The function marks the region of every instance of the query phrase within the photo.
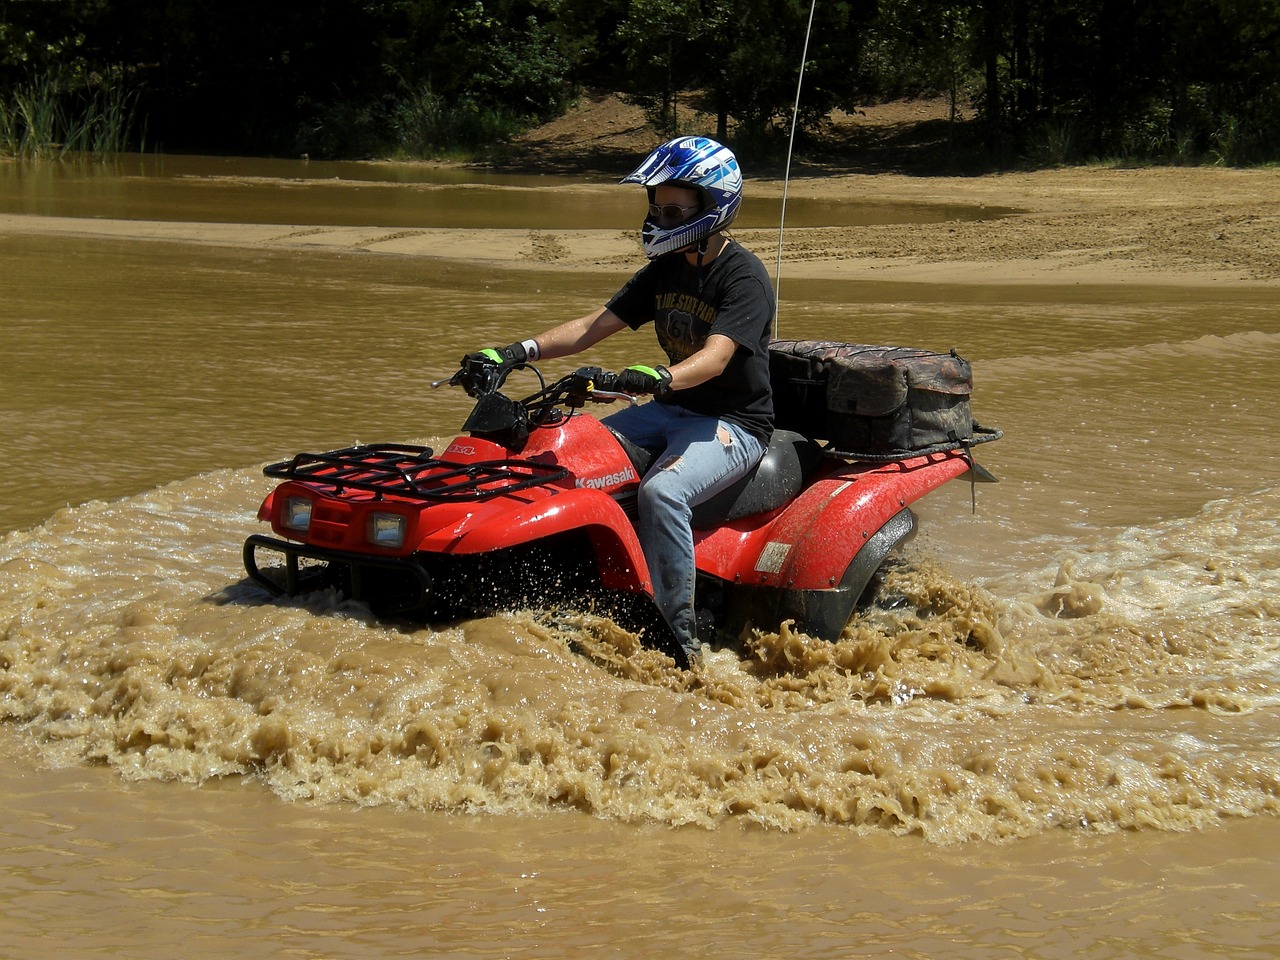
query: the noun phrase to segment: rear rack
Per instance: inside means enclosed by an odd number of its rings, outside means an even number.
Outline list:
[[[461,463],[434,458],[433,449],[424,446],[382,443],[354,446],[324,453],[299,453],[289,460],[271,464],[263,468],[265,476],[333,487],[338,496],[349,489],[371,492],[378,498],[389,495],[431,502],[458,502],[477,501],[526,489],[553,484],[571,475],[564,467],[507,459]]]
[[[975,422],[972,427],[972,437],[942,442],[916,448],[876,452],[865,452],[840,450],[830,444],[823,449],[823,454],[839,459],[875,462],[896,462],[939,453],[960,452],[969,455],[970,447],[1001,439],[1004,433],[997,428],[989,428],[981,426]]]

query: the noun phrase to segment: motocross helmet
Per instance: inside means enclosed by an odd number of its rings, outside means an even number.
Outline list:
[[[641,184],[647,188],[650,204],[654,202],[656,186],[664,183],[695,190],[699,198],[699,210],[692,217],[673,227],[661,227],[655,217],[646,217],[642,231],[642,246],[649,260],[700,243],[713,234],[728,227],[737,215],[742,196],[743,179],[735,156],[730,149],[709,138],[691,136],[674,139],[657,148],[638,168],[620,182]]]

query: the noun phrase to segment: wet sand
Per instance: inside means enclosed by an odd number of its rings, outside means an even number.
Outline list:
[[[1280,169],[1174,168],[1123,169],[1087,167],[967,178],[848,174],[794,178],[786,189],[788,198],[905,204],[954,204],[1017,209],[1016,214],[985,219],[846,227],[787,227],[783,238],[783,277],[972,284],[1032,283],[1280,284]],[[361,252],[464,260],[531,269],[620,271],[640,261],[635,233],[615,230],[423,229],[195,223],[0,215],[0,234],[167,241],[234,246]],[[734,230],[735,237],[776,268],[778,230]],[[747,196],[778,197],[784,192],[781,180],[748,180]]]

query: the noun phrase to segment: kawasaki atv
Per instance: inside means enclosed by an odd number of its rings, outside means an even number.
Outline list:
[[[547,384],[534,367],[540,389],[518,401],[501,392],[511,369],[471,363],[442,384],[462,386],[477,400],[463,430],[439,455],[427,447],[387,443],[298,455],[265,468],[265,474],[283,481],[262,503],[258,519],[269,523],[276,536],[252,535],[243,546],[248,575],[272,593],[293,595],[331,587],[381,613],[437,620],[526,605],[594,603],[682,661],[683,657],[653,605],[650,575],[635,532],[637,489],[657,453],[631,445],[585,409],[596,404],[636,401],[610,389],[612,374],[588,367]],[[784,620],[816,638],[836,639],[887,557],[916,531],[911,503],[954,478],[995,479],[972,460],[971,445],[999,437],[968,417],[967,364],[957,356],[909,351],[885,361],[886,349],[790,340],[775,344],[771,356],[779,421],[796,429],[777,429],[762,461],[735,485],[694,509],[699,639],[732,642],[751,626],[774,631]],[[905,409],[908,421],[933,424],[937,437],[908,423],[909,449],[891,446]],[[863,414],[844,412],[851,378],[862,380]],[[876,450],[853,453],[823,436],[853,438]],[[848,371],[870,357],[871,373],[859,379]],[[885,378],[885,363],[901,369]]]

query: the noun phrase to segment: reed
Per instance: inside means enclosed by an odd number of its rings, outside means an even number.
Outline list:
[[[98,158],[123,152],[136,143],[138,149],[142,149],[142,136],[135,138],[134,131],[138,123],[139,93],[126,86],[122,77],[108,75],[77,85],[71,85],[59,71],[44,74],[14,88],[6,99],[0,100],[0,152],[29,159],[61,158],[69,154],[84,154]]]

